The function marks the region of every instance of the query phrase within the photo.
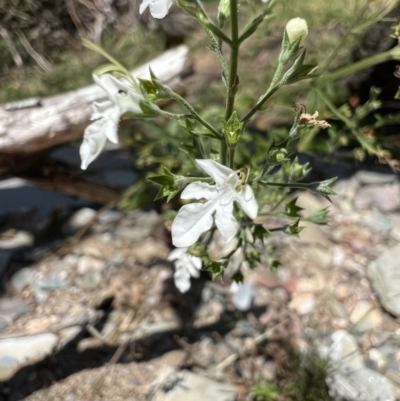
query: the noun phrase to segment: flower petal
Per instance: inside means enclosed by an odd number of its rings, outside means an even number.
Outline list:
[[[107,139],[104,133],[104,129],[107,129],[107,125],[108,120],[102,119],[94,122],[85,129],[84,139],[80,147],[81,169],[85,170],[88,166],[101,152],[105,145]]]
[[[213,223],[212,215],[217,206],[217,202],[213,201],[210,201],[204,204],[200,203],[196,203],[185,205],[180,209],[171,227],[172,241],[175,247],[188,247],[196,242],[202,233],[210,229]]]
[[[234,173],[234,171],[225,166],[222,165],[210,159],[196,159],[197,165],[211,177],[213,178],[215,182],[218,186],[223,185],[230,174]]]
[[[219,196],[219,192],[216,188],[216,186],[201,182],[193,182],[186,186],[181,195],[181,199],[205,199],[210,200],[215,198]]]
[[[176,286],[181,293],[185,293],[189,290],[191,285],[190,280],[190,276],[188,272],[184,269],[182,268],[177,268],[174,274],[174,281]]]
[[[184,248],[176,248],[171,251],[168,257],[169,262],[170,261],[174,261],[180,259],[186,254],[187,249],[186,247]]]
[[[186,266],[186,269],[191,276],[197,278],[201,277],[200,276],[200,271],[202,267],[202,263],[201,258],[191,255],[187,254],[188,260],[188,262]]]
[[[141,4],[139,9],[139,13],[142,14],[149,5],[150,4],[152,0],[143,0]]]
[[[250,185],[246,184],[241,194],[237,194],[234,198],[234,200],[238,202],[240,205],[242,209],[251,219],[255,219],[257,217],[258,211],[258,205],[256,199],[255,199],[253,190]]]
[[[149,7],[150,11],[151,14],[153,18],[161,19],[165,17],[168,13],[169,9],[172,5],[172,0],[152,0]]]
[[[215,218],[215,222],[219,231],[226,242],[228,242],[236,236],[239,226],[238,222],[236,220],[233,215],[233,201],[229,202],[231,203],[225,204],[222,208],[220,204],[216,212]]]
[[[111,102],[107,101],[100,103],[93,103],[92,108],[93,112],[92,115],[92,119],[96,117],[102,118],[103,124],[103,133],[107,139],[111,142],[117,144],[119,141],[117,130],[119,120],[121,112],[120,108]]]

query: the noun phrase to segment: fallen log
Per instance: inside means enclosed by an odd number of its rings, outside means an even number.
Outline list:
[[[95,101],[101,101],[107,99],[104,91],[96,85],[92,85],[77,90],[54,96],[43,98],[34,98],[8,104],[0,105],[0,164],[2,159],[1,154],[30,154],[39,152],[60,144],[81,138],[84,130],[90,122],[90,105]],[[183,72],[187,58],[188,50],[186,46],[181,46],[169,51],[136,69],[132,71],[132,75],[143,78],[149,78],[149,66],[162,81],[173,87],[179,85],[177,78]]]

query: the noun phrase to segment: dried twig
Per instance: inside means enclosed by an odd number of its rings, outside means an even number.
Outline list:
[[[4,40],[8,47],[13,59],[15,64],[19,68],[23,67],[23,61],[16,47],[15,46],[11,37],[6,29],[0,25],[0,34]]]

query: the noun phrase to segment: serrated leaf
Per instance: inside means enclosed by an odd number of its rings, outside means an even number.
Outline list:
[[[296,205],[296,203],[298,199],[298,197],[297,197],[285,204],[284,213],[290,217],[299,217],[299,212],[304,209]]]

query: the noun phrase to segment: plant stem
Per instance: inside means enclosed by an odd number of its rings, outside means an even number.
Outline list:
[[[215,135],[215,137],[221,140],[224,140],[223,136],[211,125],[200,116],[194,109],[186,100],[176,93],[171,91],[170,96],[188,110],[193,117],[194,118],[206,128]]]
[[[234,159],[235,151],[235,147],[229,147],[229,168],[234,169]]]
[[[261,108],[268,99],[280,88],[281,84],[280,79],[283,69],[283,64],[279,63],[272,80],[268,89],[266,93],[262,96],[260,98],[256,105],[251,109],[241,121],[245,124],[249,122],[251,118],[257,111],[261,109]]]
[[[239,40],[238,15],[238,7],[237,0],[230,0],[231,29],[230,58],[230,65],[228,81],[228,90],[225,117],[225,121],[229,120],[234,110],[235,97],[238,89],[238,81],[237,72],[238,68]],[[223,165],[227,165],[227,146],[225,137],[221,140],[220,151],[220,160]],[[234,150],[229,150],[229,164],[230,166],[234,164]]]

